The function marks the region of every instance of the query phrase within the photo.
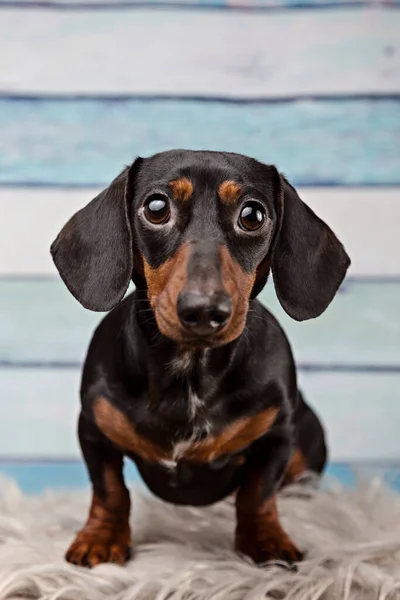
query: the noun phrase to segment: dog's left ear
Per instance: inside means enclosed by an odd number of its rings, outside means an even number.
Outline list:
[[[283,308],[294,320],[301,321],[317,317],[324,312],[331,302],[344,278],[350,263],[350,259],[341,243],[331,229],[301,200],[296,191],[278,172],[277,209],[280,225],[276,235],[272,256],[272,271],[276,293]]]
[[[131,280],[133,271],[133,243],[128,211],[129,199],[133,193],[134,175],[142,159],[138,158],[130,168],[126,168],[113,182],[86,206],[75,214],[63,228],[51,246],[51,254],[62,279],[71,293],[84,307],[94,311],[109,311],[123,298]]]

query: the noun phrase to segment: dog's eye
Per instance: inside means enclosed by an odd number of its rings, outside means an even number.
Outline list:
[[[260,228],[263,224],[265,220],[265,211],[262,205],[257,202],[248,202],[242,209],[240,213],[238,222],[239,226],[242,230],[249,231],[254,231]]]
[[[167,222],[170,216],[170,210],[169,206],[168,201],[164,196],[160,195],[154,195],[149,198],[146,203],[144,209],[144,214],[147,220],[153,224],[161,225]]]

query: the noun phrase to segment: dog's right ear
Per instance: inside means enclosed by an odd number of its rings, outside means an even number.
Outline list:
[[[315,318],[322,314],[330,304],[343,280],[350,265],[350,259],[341,243],[334,233],[300,198],[296,189],[281,175],[277,196],[277,206],[281,221],[272,258],[272,270],[276,293],[283,308],[292,318],[299,321]]]
[[[113,308],[124,296],[131,280],[133,268],[133,242],[128,210],[128,198],[133,192],[134,175],[143,159],[138,158],[131,167],[127,168],[103,191],[86,206],[75,214],[63,228],[51,246],[51,254],[62,279],[71,293],[84,307],[94,311],[107,311]]]

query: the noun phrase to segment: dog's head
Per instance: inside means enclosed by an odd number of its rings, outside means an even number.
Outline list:
[[[350,261],[342,245],[331,230],[299,197],[296,191],[275,168],[238,154],[178,150],[161,153],[147,159],[139,158],[83,209],[76,213],[60,232],[51,249],[55,265],[71,293],[87,308],[97,311],[108,311],[122,299],[132,279],[139,288],[146,287],[160,332],[184,345],[210,346],[226,343],[238,337],[244,329],[250,299],[261,291],[271,269],[277,295],[286,312],[297,321],[319,316],[329,305],[344,277]]]

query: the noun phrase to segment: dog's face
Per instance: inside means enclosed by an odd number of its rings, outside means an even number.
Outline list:
[[[239,336],[244,328],[250,295],[255,284],[257,266],[268,253],[277,220],[272,179],[259,189],[259,176],[251,160],[217,153],[176,152],[159,155],[144,162],[137,172],[131,215],[133,235],[147,285],[149,299],[155,313],[159,329],[167,336],[183,344],[212,345],[229,342]]]
[[[278,296],[285,310],[296,320],[312,318],[322,313],[331,301],[351,261],[333,233],[300,199],[295,191],[275,168],[237,154],[178,150],[159,154],[147,159],[139,159],[98,196],[67,223],[52,246],[53,259],[68,288],[83,305],[93,310],[109,310],[122,299],[132,278],[139,287],[145,286],[160,332],[186,346],[204,347],[227,343],[240,335],[245,325],[250,298],[256,296],[265,284],[271,267]]]

